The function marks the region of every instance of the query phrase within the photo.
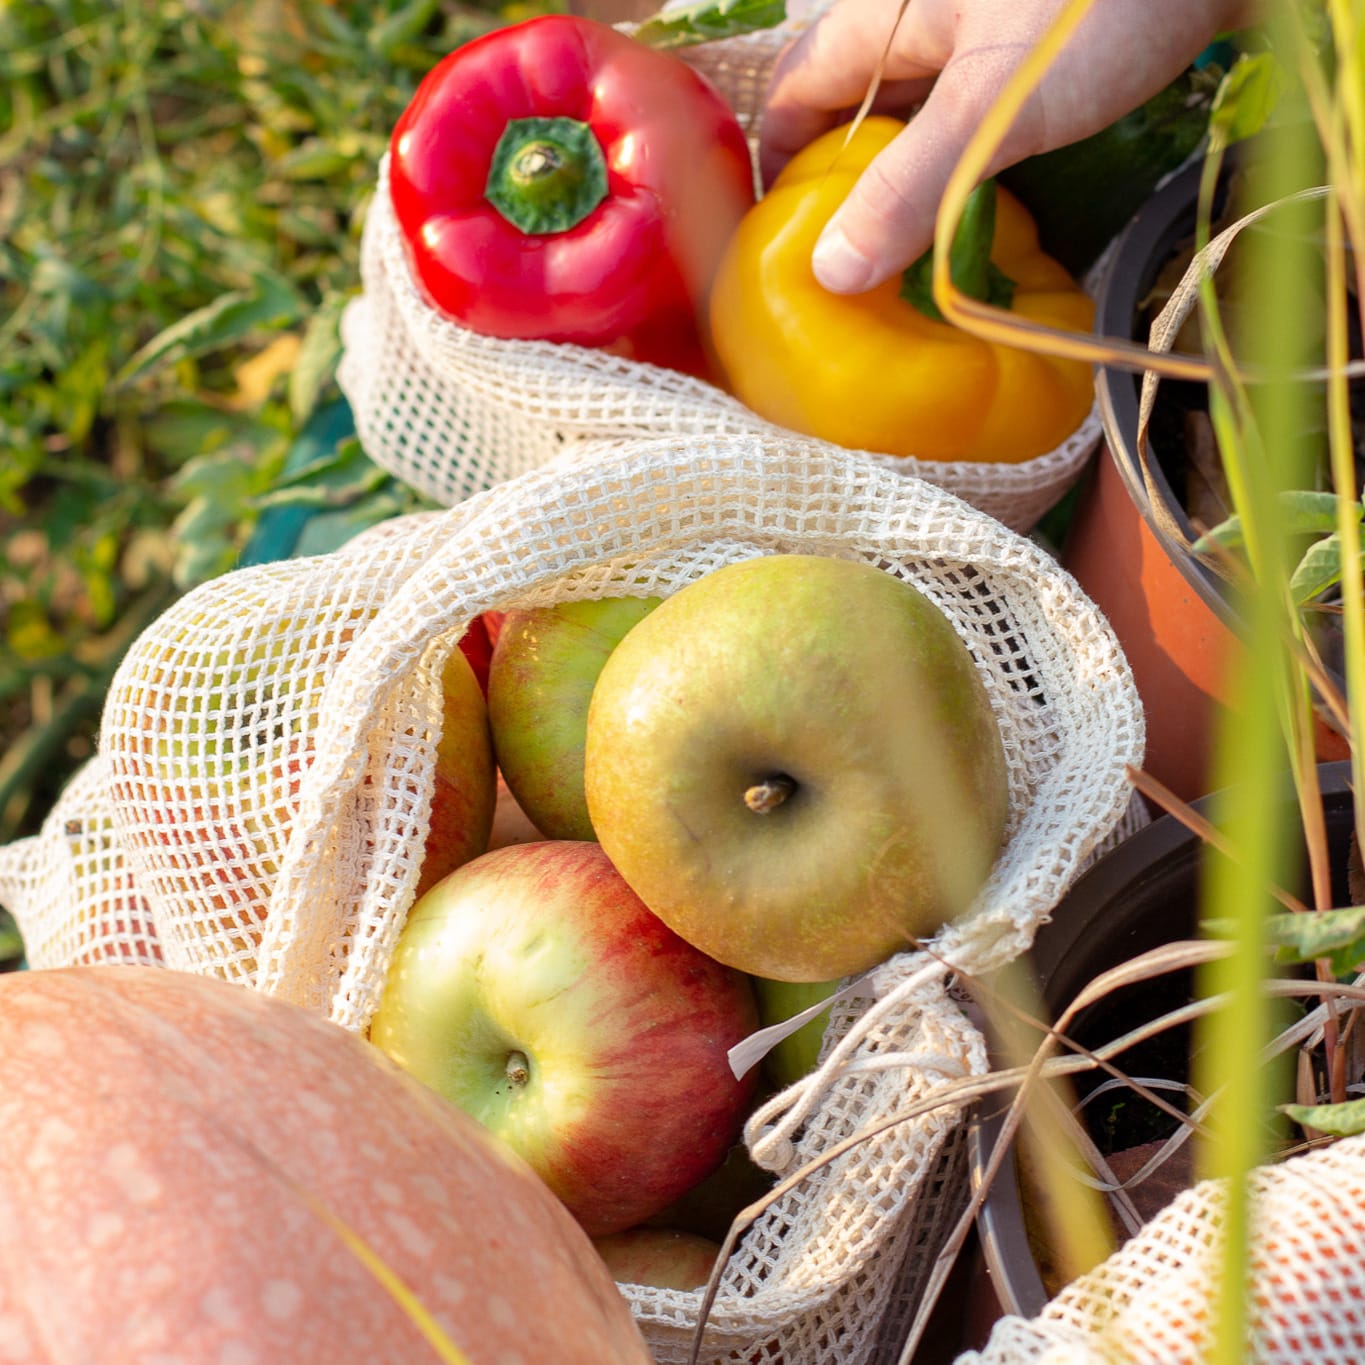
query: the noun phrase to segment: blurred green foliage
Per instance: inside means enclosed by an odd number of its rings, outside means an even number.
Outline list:
[[[340,309],[359,287],[358,236],[388,133],[425,72],[450,49],[490,29],[560,3],[462,5],[431,0],[7,0],[0,4],[0,727],[0,843],[34,830],[72,770],[91,752],[102,697],[118,659],[136,631],[184,589],[235,564],[301,430],[334,391]]]

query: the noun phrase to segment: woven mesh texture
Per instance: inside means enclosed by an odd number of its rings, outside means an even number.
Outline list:
[[[149,901],[135,887],[129,863],[113,832],[106,767],[97,755],[76,772],[48,813],[38,836],[0,848],[0,903],[13,910],[21,924],[27,962],[36,967],[115,962],[159,966],[163,958]]]
[[[159,951],[168,967],[226,978],[289,1000],[359,1032],[367,1027],[417,881],[441,720],[440,668],[469,622],[484,609],[606,595],[667,595],[722,564],[764,553],[801,552],[860,558],[914,584],[943,610],[973,654],[1005,742],[1011,805],[1005,849],[973,908],[922,952],[904,952],[874,971],[834,1015],[820,1068],[757,1112],[745,1134],[755,1161],[782,1177],[862,1134],[869,1134],[793,1184],[743,1238],[711,1315],[716,1339],[705,1357],[855,1364],[867,1358],[893,1284],[916,1283],[958,1185],[948,1179],[961,1115],[946,1107],[873,1133],[940,1082],[985,1071],[984,1043],[945,991],[951,967],[985,973],[1021,952],[1083,864],[1132,813],[1124,764],[1141,762],[1144,723],[1130,673],[1106,622],[1044,550],[939,488],[816,443],[784,437],[608,442],[432,513],[388,523],[329,555],[237,570],[188,593],[134,641],[106,697],[99,755],[60,801],[40,835],[0,850],[0,900],[15,913],[37,966],[58,965],[83,944],[121,960]],[[659,1360],[684,1359],[698,1296],[628,1288]],[[65,832],[77,811],[93,833],[97,857]],[[146,909],[155,925],[155,947],[129,908]]]
[[[982,1351],[961,1356],[957,1365],[1021,1365],[1041,1361],[1101,1365],[1120,1359],[1138,1365],[1167,1365],[1209,1358],[1224,1189],[1210,1180],[1183,1193],[1101,1266],[1064,1288],[1034,1320],[1002,1318]],[[1365,1356],[1365,1139],[1354,1136],[1253,1173],[1254,1228],[1251,1262],[1251,1335],[1244,1358],[1268,1365],[1342,1365]]]
[[[781,437],[782,433],[730,395],[699,379],[578,346],[486,338],[452,323],[427,305],[411,272],[391,206],[384,160],[364,227],[361,262],[363,294],[348,306],[342,325],[343,351],[338,377],[355,415],[360,442],[375,463],[444,506],[561,457],[576,443],[663,435],[708,437],[752,433]],[[1076,480],[1100,438],[1099,414],[1093,410],[1079,429],[1055,450],[1023,463],[924,461],[874,452],[854,452],[866,463],[939,484],[1016,530],[1028,531]],[[681,55],[711,79],[748,131],[756,127],[761,97],[772,62],[798,26],[792,25],[681,50]]]

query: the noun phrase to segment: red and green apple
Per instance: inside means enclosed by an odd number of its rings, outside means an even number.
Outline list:
[[[757,1069],[737,1080],[729,1067],[728,1050],[757,1026],[752,987],[747,977],[710,959],[664,926],[631,891],[595,842],[545,841],[499,847],[464,865],[414,905],[400,938],[369,1037],[373,1043],[421,1081],[470,1113],[532,1165],[592,1236],[622,1230],[657,1213],[720,1166],[738,1133],[755,1088]]]

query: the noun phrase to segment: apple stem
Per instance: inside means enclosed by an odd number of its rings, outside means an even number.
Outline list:
[[[517,1051],[512,1051],[507,1057],[505,1067],[505,1074],[509,1082],[516,1087],[524,1086],[529,1081],[529,1063],[524,1053]]]
[[[751,811],[760,814],[767,814],[785,802],[797,790],[797,783],[785,774],[777,774],[748,787],[744,794],[744,802]]]

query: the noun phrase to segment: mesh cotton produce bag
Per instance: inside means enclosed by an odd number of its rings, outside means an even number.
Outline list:
[[[1140,1365],[1206,1360],[1210,1349],[1224,1191],[1222,1184],[1208,1180],[1183,1193],[1108,1260],[1061,1291],[1036,1319],[1005,1318],[997,1323],[984,1350],[959,1356],[958,1365],[1022,1365],[1043,1362],[1102,1365],[1118,1360]],[[1251,1333],[1245,1358],[1266,1365],[1342,1365],[1365,1356],[1365,1139],[1354,1136],[1252,1173],[1254,1215],[1250,1293]]]
[[[361,264],[363,294],[348,306],[342,322],[343,353],[337,378],[354,412],[361,445],[377,464],[443,505],[556,459],[576,444],[668,434],[684,437],[782,433],[723,390],[690,376],[572,345],[502,340],[481,336],[451,322],[427,305],[409,268],[389,197],[386,158],[365,220]],[[1022,463],[938,462],[860,451],[860,461],[942,485],[1016,530],[1028,531],[1075,481],[1100,438],[1099,414],[1094,409],[1079,429],[1055,450]],[[769,71],[778,53],[801,25],[795,21],[775,29],[680,49],[678,54],[711,79],[749,132],[754,132]]]
[[[443,661],[471,619],[485,609],[603,595],[671,593],[718,565],[759,554],[792,551],[862,558],[917,585],[946,613],[974,655],[1005,739],[1011,804],[1006,847],[973,909],[922,952],[903,952],[856,984],[834,1012],[821,1068],[756,1114],[747,1135],[755,1160],[784,1177],[987,1063],[984,1042],[948,991],[950,968],[986,972],[1021,952],[1085,860],[1124,819],[1130,799],[1124,764],[1140,762],[1144,726],[1130,674],[1107,624],[1045,551],[944,491],[817,443],[739,436],[606,443],[478,494],[445,511],[395,521],[329,555],[237,570],[188,594],[134,642],[107,696],[99,754],[34,838],[0,851],[0,899],[16,913],[36,966],[55,965],[75,950],[133,957],[148,946],[130,921],[127,945],[113,934],[110,897],[127,911],[132,886],[167,966],[242,982],[364,1031],[415,887],[431,792]],[[871,1358],[889,1304],[916,1292],[963,1196],[960,1111],[945,1105],[855,1143],[796,1182],[763,1213],[726,1266],[703,1358],[855,1365]],[[684,1361],[698,1314],[699,1294],[626,1288],[659,1361]],[[101,840],[97,858],[67,832],[77,818]]]

